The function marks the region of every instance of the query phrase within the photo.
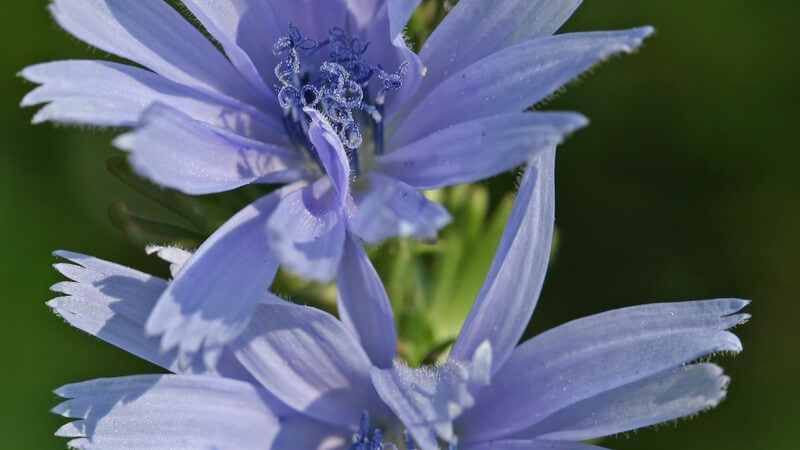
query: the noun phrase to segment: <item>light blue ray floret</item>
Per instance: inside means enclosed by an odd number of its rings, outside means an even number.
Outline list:
[[[144,328],[166,354],[177,349],[181,366],[190,367],[199,359],[212,368],[227,348],[247,327],[280,268],[321,283],[344,277],[352,248],[398,236],[431,241],[452,218],[442,206],[429,200],[419,191],[475,182],[517,168],[549,153],[571,133],[588,123],[579,113],[528,110],[586,70],[616,54],[634,51],[653,30],[649,27],[612,31],[554,34],[578,6],[580,0],[460,0],[416,53],[406,44],[401,33],[418,0],[181,0],[200,26],[196,26],[168,2],[160,0],[51,0],[50,10],[58,24],[80,40],[133,64],[96,60],[55,61],[26,67],[20,75],[39,85],[22,100],[24,106],[43,105],[33,120],[129,128],[113,142],[128,154],[133,170],[157,184],[193,195],[218,193],[257,183],[283,185],[237,212],[201,244],[171,281],[150,312]],[[504,333],[493,342],[497,364],[509,352],[517,331]],[[370,297],[351,300],[365,310],[387,312]],[[461,357],[480,343],[470,341],[455,348]],[[468,327],[487,327],[482,314],[470,319]],[[533,298],[524,293],[512,303]]]
[[[65,386],[55,392],[64,399],[52,412],[74,419],[56,431],[77,448],[144,448],[329,449],[392,450],[404,444],[408,449],[437,450],[446,447],[470,450],[507,449],[557,450],[598,449],[581,442],[667,422],[715,407],[725,397],[729,379],[718,365],[705,361],[708,355],[741,352],[742,344],[730,330],[750,318],[741,311],[749,302],[732,298],[642,305],[614,310],[574,320],[519,343],[543,284],[552,241],[554,197],[554,153],[553,149],[530,163],[491,267],[450,354],[434,366],[410,367],[397,357],[394,318],[384,287],[361,246],[347,244],[344,259],[348,261],[347,282],[338,289],[339,318],[321,310],[292,303],[270,294],[264,296],[239,336],[220,348],[219,362],[213,371],[201,364],[183,368],[176,352],[160,353],[158,340],[145,335],[145,319],[171,282],[95,258],[66,252],[56,254],[71,261],[55,267],[69,279],[51,287],[62,295],[47,304],[69,323],[173,372],[169,375],[142,375],[94,380]],[[366,297],[375,301],[366,309],[358,301]],[[173,251],[157,252],[174,263]],[[175,267],[180,275],[188,269],[185,264]]]

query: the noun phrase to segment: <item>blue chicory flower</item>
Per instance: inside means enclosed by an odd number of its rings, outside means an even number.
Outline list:
[[[554,222],[553,149],[537,157],[527,169],[495,259],[448,359],[433,367],[410,368],[395,359],[397,339],[391,309],[383,286],[361,247],[352,239],[345,244],[346,274],[338,284],[340,320],[323,311],[267,296],[259,305],[244,332],[224,348],[216,369],[199,363],[187,368],[177,362],[177,351],[162,353],[158,340],[145,334],[146,318],[170,283],[125,267],[78,254],[56,252],[74,263],[55,266],[72,281],[57,283],[52,289],[66,294],[47,303],[73,325],[175,373],[168,375],[142,375],[94,380],[60,387],[55,393],[68,399],[54,408],[54,412],[77,420],[63,425],[56,435],[73,438],[69,445],[78,448],[309,448],[389,449],[406,441],[423,450],[436,449],[443,442],[458,449],[598,449],[579,441],[623,432],[683,417],[717,405],[725,395],[728,378],[715,363],[693,361],[716,352],[741,352],[741,342],[728,329],[750,317],[739,312],[748,302],[734,299],[654,304],[619,309],[572,321],[517,345],[541,290],[548,259]],[[167,249],[157,249],[180,274],[189,255]]]
[[[249,205],[213,234],[198,250],[166,291],[147,324],[149,333],[162,336],[164,350],[178,345],[186,362],[200,352],[212,365],[222,346],[240,333],[280,265],[309,278],[326,281],[338,274],[347,241],[355,236],[373,243],[397,235],[430,238],[451,219],[446,211],[417,191],[475,181],[510,169],[553,145],[586,122],[580,114],[565,112],[523,112],[589,67],[615,53],[632,51],[653,29],[646,27],[620,31],[573,33],[551,36],[580,4],[580,0],[460,0],[417,55],[407,47],[400,32],[420,0],[185,0],[181,2],[224,52],[162,0],[53,0],[50,8],[57,22],[68,32],[94,46],[144,67],[104,61],[57,61],[25,68],[21,76],[42,85],[24,97],[23,106],[46,103],[33,120],[136,128],[115,142],[130,153],[133,166],[142,174],[163,185],[196,195],[233,189],[249,183],[294,183]]]

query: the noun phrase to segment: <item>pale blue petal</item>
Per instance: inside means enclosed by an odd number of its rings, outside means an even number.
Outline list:
[[[229,0],[225,2],[219,2],[212,0],[192,0],[204,3],[203,8],[210,17],[213,12],[219,30],[228,36],[225,40],[233,40],[249,57],[267,85],[271,86],[278,81],[275,75],[275,66],[286,57],[273,55],[273,46],[279,38],[288,36],[290,24],[297,27],[303,36],[320,42],[327,38],[331,27],[347,27],[351,18],[347,9],[347,0],[297,0],[282,2],[271,0]],[[310,58],[317,63],[321,62],[320,56],[327,55],[327,49]],[[221,13],[223,18],[216,17]]]
[[[392,40],[399,36],[402,32],[417,6],[420,2],[420,0],[386,0],[386,5],[387,3],[390,25],[390,36]]]
[[[524,331],[536,304],[543,282],[550,254],[554,220],[554,173],[555,149],[548,149],[530,164],[523,177],[520,188],[498,248],[487,275],[451,352],[454,358],[466,360],[485,339],[491,343],[493,354],[493,373],[498,370],[515,348]]]
[[[331,26],[344,27],[348,18],[347,0],[297,0],[277,2],[269,0],[270,6],[273,10],[280,29],[280,36],[286,36],[288,28],[290,23],[299,28],[303,35],[318,40],[326,38]]]
[[[65,60],[38,64],[24,68],[20,75],[29,81],[41,84],[22,99],[22,106],[31,106],[46,103],[33,118],[34,123],[49,121],[65,123],[110,126],[133,126],[138,124],[141,113],[154,102],[168,104],[196,119],[227,130],[262,141],[286,145],[287,141],[285,129],[281,122],[256,108],[233,99],[204,94],[196,89],[173,82],[155,73],[133,66],[98,60]]]
[[[590,67],[616,53],[633,51],[653,30],[650,26],[627,30],[603,32],[593,32],[565,34],[523,42],[482,59],[452,75],[433,90],[408,113],[390,138],[390,148],[395,148],[457,123],[503,113],[520,112],[541,100]]]
[[[307,107],[304,111],[312,118],[308,133],[309,140],[313,145],[326,172],[338,194],[339,204],[344,205],[350,194],[349,188],[350,166],[347,154],[337,134],[328,123],[324,116],[316,110]]]
[[[290,186],[259,199],[232,217],[204,242],[185,265],[160,298],[146,324],[146,331],[153,336],[163,334],[161,347],[164,351],[178,346],[181,366],[186,368],[202,348],[207,365],[213,366],[222,346],[237,336],[246,325],[257,303],[266,296],[278,266],[278,261],[269,250],[264,232],[265,223],[284,194],[297,186]]]
[[[275,79],[274,69],[279,60],[273,53],[273,44],[287,32],[288,23],[277,15],[282,6],[276,7],[271,0],[228,0],[224,1],[208,0],[191,0],[183,2],[223,47],[234,65],[256,86],[270,86]],[[268,96],[277,104],[277,97],[273,94]]]
[[[355,28],[368,32],[374,27],[376,22],[380,20],[379,15],[386,14],[385,8],[386,4],[385,0],[347,0],[346,2],[350,14],[354,21]],[[388,39],[388,30],[386,35]]]
[[[85,255],[64,251],[56,251],[55,255],[69,260],[75,264],[58,263],[54,266],[58,271],[72,280],[59,282],[50,289],[67,295],[50,300],[47,304],[60,316],[71,325],[141,358],[175,373],[183,372],[216,375],[245,380],[253,379],[227,349],[223,354],[215,370],[195,363],[191,367],[181,368],[177,362],[177,350],[162,352],[158,338],[146,335],[144,328],[145,321],[167,286],[165,280],[122,266]]]
[[[90,0],[53,0],[49,8],[57,22],[70,33],[93,46],[138,63],[172,81],[199,89],[208,93],[227,96],[261,107],[266,107],[274,103],[265,102],[266,97],[245,79],[230,63],[219,50],[175,10],[164,1]]]
[[[419,447],[423,450],[438,450],[437,437],[449,442],[455,438],[452,421],[466,409],[474,406],[474,400],[469,391],[469,369],[457,361],[451,359],[442,364],[434,367],[425,366],[418,368],[411,368],[400,362],[396,362],[393,368],[386,369],[372,368],[371,375],[376,389],[383,400],[392,410],[411,434]]]
[[[376,243],[395,236],[409,236],[424,240],[435,239],[439,230],[450,222],[452,216],[440,205],[427,199],[415,188],[396,179],[374,172],[368,175],[368,185],[365,191],[358,194],[356,200],[358,208],[349,222],[350,230],[367,242]]]
[[[306,415],[328,423],[356,429],[362,412],[367,409],[374,415],[382,410],[369,378],[369,358],[347,329],[335,318],[329,314],[313,308],[293,304],[274,297],[269,301],[259,305],[248,328],[231,346],[238,359],[267,390],[290,407]]]
[[[334,189],[329,178],[325,177],[310,185],[289,193],[278,205],[266,225],[266,237],[270,249],[276,256],[284,268],[305,278],[325,282],[331,280],[336,274],[342,254],[346,228],[346,220]]]
[[[401,106],[413,97],[421,83],[425,69],[421,60],[417,54],[409,48],[404,39],[404,35],[390,35],[390,18],[387,11],[388,7],[387,3],[377,2],[382,4],[363,32],[365,41],[370,43],[367,56],[373,64],[379,65],[389,72],[395,71],[404,63],[408,64],[406,75],[402,85],[399,90],[387,94],[384,117],[389,117]],[[368,88],[369,94],[374,97],[382,85],[379,80],[373,79]],[[354,0],[368,2],[373,0]]]
[[[565,441],[531,440],[522,439],[516,439],[512,440],[501,440],[463,446],[464,450],[602,450],[605,448],[579,442]]]
[[[546,112],[530,112],[498,115],[458,124],[436,132],[424,138],[377,158],[379,170],[417,188],[424,189],[433,189],[456,184],[475,182],[509,170],[523,163],[531,157],[560,143],[566,135],[588,123],[584,117],[576,113]]]
[[[134,130],[117,138],[114,142],[116,146],[129,152],[133,168],[141,175],[159,184],[190,194],[206,194],[230,190],[254,182],[278,183],[295,181],[313,174],[313,163],[297,151],[248,139],[195,120],[175,109],[157,102],[145,111],[141,119],[141,125]]]
[[[645,305],[620,309],[573,321],[541,334],[519,346],[492,379],[492,383],[478,394],[478,406],[461,417],[472,441],[497,438],[526,429],[571,405],[676,367],[714,352],[739,352],[742,346],[737,337],[725,330],[749,318],[746,314],[735,314],[748,303],[734,298],[704,301]]]
[[[139,357],[172,371],[176,371],[175,352],[160,353],[158,338],[145,336],[143,324],[156,301],[167,287],[167,281],[126,267],[87,256],[65,251],[56,251],[55,255],[69,260],[75,264],[60,263],[53,266],[61,273],[72,280],[59,282],[50,289],[67,295],[50,300],[47,304],[71,325],[97,337]]]
[[[378,275],[367,256],[362,244],[353,236],[348,234],[345,240],[344,252],[336,279],[338,311],[341,321],[360,342],[374,366],[382,368],[391,367],[393,359],[396,355],[397,337],[392,309],[385,289]]]
[[[420,51],[420,56],[427,68],[424,84],[426,92],[454,73],[487,56],[521,42],[551,35],[556,32],[580,4],[582,0],[506,0],[499,2],[480,0],[460,0],[448,14],[427,40]]]
[[[725,396],[729,379],[717,365],[707,363],[679,367],[592,397],[567,407],[520,434],[535,437],[558,440],[584,440],[621,433],[692,415],[718,405]]]
[[[224,448],[251,449],[272,448],[314,448],[328,438],[344,445],[345,430],[338,430],[308,419],[298,414],[284,414],[274,410],[262,389],[254,385],[240,381],[214,377],[178,375],[139,375],[126,377],[99,379],[64,386],[54,391],[57,395],[69,399],[54,407],[52,412],[70,418],[79,419],[64,425],[56,432],[56,436],[74,438],[68,443],[71,448],[90,449],[122,448],[129,449]]]
[[[387,119],[393,116],[394,112],[413,99],[422,84],[427,70],[422,61],[414,51],[409,48],[402,36],[397,36],[392,43],[398,62],[397,67],[404,62],[408,63],[407,72],[402,86],[397,92],[393,92],[388,95],[386,107],[386,114]]]
[[[279,38],[287,35],[290,23],[298,27],[303,35],[319,41],[325,39],[331,26],[345,26],[347,9],[344,0],[297,0],[279,3],[269,0],[229,0],[225,1],[205,0],[189,0],[183,2],[206,28],[220,43],[235,66],[254,84],[266,92],[273,105],[277,104],[277,98],[273,92],[264,86],[270,86],[277,81],[274,72],[276,64],[284,58],[273,54],[273,46]]]
[[[244,0],[228,0],[223,2],[212,0],[182,0],[183,5],[195,16],[205,29],[223,48],[230,61],[247,80],[257,89],[277,103],[277,98],[274,93],[266,84],[249,54],[257,55],[262,52],[271,55],[271,44],[276,41],[264,39],[267,35],[264,31],[264,21],[269,21],[272,17],[264,15],[267,2],[263,0],[252,1]],[[246,14],[260,14],[260,31],[254,30],[255,20],[245,20]],[[277,108],[273,107],[274,112],[278,112]]]

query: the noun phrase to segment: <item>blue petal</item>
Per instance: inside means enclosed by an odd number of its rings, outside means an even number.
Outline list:
[[[27,67],[19,74],[29,81],[41,84],[22,99],[22,106],[30,106],[47,103],[33,118],[34,124],[50,120],[55,122],[109,126],[133,126],[137,124],[143,111],[154,102],[168,104],[196,119],[254,139],[286,146],[287,139],[284,127],[281,122],[258,109],[233,99],[205,94],[194,88],[178,84],[152,72],[137,67],[105,61],[89,60],[70,60],[44,63]]]
[[[229,58],[244,76],[262,91],[266,92],[273,105],[277,104],[277,97],[265,86],[264,81],[271,85],[276,81],[274,68],[281,58],[273,54],[273,44],[281,37],[286,36],[290,24],[297,26],[306,37],[323,40],[332,26],[342,26],[348,21],[346,1],[340,0],[298,0],[276,4],[270,0],[230,0],[224,1],[188,0],[183,2],[217,41],[221,44]]]
[[[297,152],[283,147],[266,144],[239,136],[194,120],[177,110],[158,102],[146,110],[141,118],[141,126],[131,132],[118,137],[115,141],[116,146],[131,153],[131,163],[138,173],[159,184],[191,194],[205,194],[230,190],[254,182],[290,182],[313,174],[313,164]]]
[[[586,118],[576,113],[542,112],[530,112],[499,115],[463,123],[441,130],[415,142],[378,157],[379,170],[417,188],[428,189],[478,181],[509,170],[523,163],[531,157],[560,143],[565,135],[587,124]]]
[[[146,319],[168,284],[165,280],[119,265],[85,255],[64,251],[58,251],[54,254],[67,259],[75,264],[58,263],[54,266],[58,271],[72,280],[59,282],[50,289],[67,295],[52,299],[46,304],[71,325],[152,363],[176,373],[186,372],[212,375],[219,374],[229,378],[251,380],[249,373],[232,356],[229,351],[224,352],[215,371],[199,363],[183,369],[177,364],[177,351],[161,352],[158,338],[145,335],[144,327]]]
[[[422,61],[416,53],[408,47],[403,37],[398,35],[392,43],[397,59],[399,63],[397,67],[404,62],[408,64],[407,72],[402,86],[399,91],[388,96],[386,108],[386,114],[387,118],[393,117],[394,111],[399,109],[413,99],[422,84],[427,70]]]
[[[392,40],[401,35],[404,28],[420,1],[421,0],[386,0],[388,10],[390,25],[390,36]]]
[[[56,390],[55,394],[68,399],[55,407],[52,412],[66,417],[81,419],[65,424],[56,432],[56,436],[74,438],[69,443],[69,447],[84,449],[118,448],[133,449],[214,448],[316,448],[327,438],[345,445],[347,431],[324,425],[299,415],[278,410],[265,398],[263,389],[245,382],[215,377],[176,375],[139,375],[126,377],[99,379],[64,386]]]
[[[368,174],[369,184],[365,192],[359,194],[356,200],[358,208],[349,222],[350,230],[357,235],[368,242],[375,243],[394,236],[410,236],[420,239],[434,239],[440,229],[450,222],[451,217],[447,210],[437,203],[428,200],[416,189],[396,179],[375,172]]]
[[[262,89],[264,85],[270,86],[277,81],[274,72],[275,67],[281,58],[273,54],[273,46],[280,37],[286,36],[290,23],[298,27],[307,37],[323,39],[332,25],[340,26],[345,23],[344,6],[342,0],[327,0],[323,2],[311,0],[301,0],[277,4],[271,0],[229,0],[223,1],[189,0],[184,3],[216,40],[220,43],[235,66],[255,85]],[[276,107],[278,98],[267,89],[271,106]],[[316,17],[331,21],[325,24],[316,24]],[[276,114],[281,113],[275,108]]]
[[[223,2],[204,0],[190,0],[195,5],[189,5],[200,21],[209,28],[209,32],[217,38],[236,65],[248,58],[262,79],[270,86],[278,81],[275,75],[275,67],[283,58],[273,54],[273,46],[279,38],[287,36],[290,24],[297,27],[305,37],[321,41],[326,38],[331,27],[344,27],[351,19],[348,10],[348,3],[355,0],[296,0],[277,3],[272,0],[227,0]],[[270,105],[277,105],[275,94],[269,96]]]
[[[235,215],[206,240],[184,266],[157,303],[146,324],[146,331],[152,335],[162,334],[162,349],[167,350],[178,346],[181,367],[187,367],[202,348],[207,365],[213,366],[222,346],[237,336],[246,325],[255,306],[266,294],[278,267],[278,261],[270,252],[264,234],[264,227],[268,218],[275,209],[283,195],[297,186],[290,186],[259,199]]]
[[[58,251],[54,254],[67,259],[76,264],[59,263],[54,266],[58,271],[72,280],[59,282],[50,289],[67,295],[50,300],[48,304],[55,312],[73,326],[98,337],[139,357],[171,370],[175,367],[175,354],[160,353],[157,339],[145,336],[143,327],[144,321],[158,298],[168,286],[165,280],[125,267],[88,256],[64,251]]]
[[[390,147],[395,148],[457,123],[497,114],[522,111],[551,94],[586,69],[616,53],[633,51],[653,30],[649,26],[627,30],[602,32],[573,33],[526,41],[489,56],[450,76],[418,103],[404,118],[390,138]]]
[[[338,201],[343,206],[350,194],[349,189],[350,166],[347,154],[339,138],[322,114],[311,108],[306,108],[305,112],[313,119],[309,127],[308,135],[326,172],[338,194]]]
[[[425,93],[449,76],[483,58],[506,48],[528,40],[548,36],[556,32],[580,4],[582,0],[505,0],[501,2],[494,2],[483,0],[460,0],[426,41],[420,52],[420,57],[428,70],[424,79]]]
[[[128,59],[148,68],[172,81],[199,89],[210,94],[228,96],[257,106],[266,108],[273,104],[265,101],[266,97],[251,85],[210,42],[175,10],[164,1],[90,0],[54,0],[49,8],[58,24],[78,38],[100,49]]]
[[[369,379],[369,358],[352,335],[338,320],[329,314],[313,308],[297,305],[272,297],[269,301],[259,305],[246,331],[231,346],[239,360],[269,392],[290,407],[323,422],[357,429],[362,411],[369,410],[371,414],[381,414],[382,408]]]
[[[546,151],[530,164],[523,177],[520,188],[498,248],[487,275],[451,352],[452,357],[463,360],[468,358],[483,341],[489,340],[493,351],[493,372],[497,371],[513,351],[524,331],[536,304],[543,282],[549,260],[554,220],[554,172],[555,148]]]
[[[746,314],[735,314],[748,302],[733,299],[645,305],[620,309],[573,321],[541,334],[519,346],[492,379],[492,384],[478,394],[477,402],[479,406],[467,412],[460,423],[468,430],[470,439],[479,440],[498,438],[524,430],[577,403],[674,368],[714,352],[737,352],[741,350],[741,342],[727,329],[747,319]]]
[[[584,440],[621,433],[689,416],[718,405],[724,397],[729,379],[717,365],[707,363],[679,367],[592,397],[567,407],[520,434],[556,440]]]
[[[334,26],[343,27],[348,19],[348,0],[328,0],[324,1],[314,0],[301,0],[283,1],[278,4],[271,0],[267,0],[274,11],[279,27],[280,36],[285,36],[290,23],[299,28],[304,36],[321,40],[326,37],[330,28]],[[273,39],[270,44],[274,43]]]
[[[263,22],[274,22],[266,1],[230,0],[224,2],[203,0],[183,0],[182,4],[195,16],[205,29],[223,48],[230,61],[252,85],[277,103],[277,99],[270,88],[264,82],[265,76],[270,75],[272,71],[259,73],[250,55],[272,57],[271,45],[276,39],[269,39]],[[254,18],[248,20],[248,14],[253,14]],[[278,113],[277,108],[273,110]]]
[[[343,250],[346,226],[346,222],[341,204],[328,177],[319,180],[313,184],[294,191],[281,200],[266,225],[266,235],[270,250],[275,254],[282,266],[290,271],[306,278],[324,282],[330,281],[335,275],[339,265]]]
[[[359,340],[374,366],[383,368],[390,367],[393,359],[396,355],[397,339],[393,314],[387,294],[377,273],[368,258],[361,243],[353,236],[348,234],[345,240],[344,252],[336,281],[338,310],[341,321]]]
[[[354,20],[354,24],[356,28],[367,32],[374,28],[376,22],[380,20],[380,15],[386,15],[386,4],[385,0],[348,0],[348,9]]]
[[[408,47],[402,35],[393,36],[390,32],[390,18],[387,11],[387,4],[380,8],[375,11],[375,15],[368,23],[362,33],[365,37],[365,42],[370,42],[370,60],[389,71],[396,70],[403,62],[408,64],[406,75],[402,85],[398,91],[390,93],[387,97],[384,117],[389,117],[401,106],[414,97],[414,95],[421,84],[425,70],[422,62],[418,55]],[[369,86],[369,94],[375,97],[382,83],[372,82]],[[382,2],[382,0],[362,0],[368,4],[373,1]],[[368,17],[369,13],[365,12],[358,17]],[[367,6],[365,10],[370,12],[371,8]]]

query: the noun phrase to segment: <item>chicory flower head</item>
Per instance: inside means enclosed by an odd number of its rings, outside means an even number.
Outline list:
[[[549,254],[554,220],[553,149],[536,158],[527,170],[498,251],[472,309],[447,360],[433,367],[410,368],[396,359],[396,334],[386,292],[360,246],[350,239],[345,249],[348,271],[338,285],[340,320],[322,311],[268,296],[259,305],[245,331],[225,347],[215,370],[199,363],[185,369],[176,362],[177,352],[161,353],[158,340],[145,335],[145,319],[169,284],[164,280],[90,257],[63,252],[56,253],[74,262],[56,267],[73,281],[59,283],[52,288],[67,295],[48,302],[51,307],[71,324],[175,373],[170,375],[142,375],[89,381],[60,387],[55,393],[67,399],[53,411],[78,420],[62,425],[56,435],[74,438],[69,445],[78,448],[324,448],[375,449],[408,448],[511,449],[584,449],[598,448],[579,442],[680,418],[717,405],[725,395],[728,379],[713,362],[692,363],[710,353],[741,351],[741,342],[727,330],[749,318],[738,311],[748,302],[734,299],[655,304],[620,309],[569,322],[516,346],[540,293]],[[188,255],[164,249],[160,252],[179,272]]]
[[[416,54],[407,47],[400,32],[420,0],[185,0],[181,2],[219,47],[162,0],[53,0],[50,8],[57,22],[71,34],[98,48],[136,63],[142,67],[105,61],[57,61],[25,68],[21,76],[42,85],[24,97],[23,106],[46,103],[33,120],[136,128],[115,142],[130,153],[134,169],[158,183],[195,195],[233,189],[249,183],[294,183],[249,205],[213,234],[199,249],[163,295],[146,325],[149,333],[162,336],[164,350],[178,345],[185,363],[200,351],[211,365],[223,346],[241,332],[280,264],[305,277],[326,281],[339,274],[346,243],[355,237],[374,243],[391,236],[433,237],[451,219],[446,211],[417,191],[475,181],[513,168],[587,123],[578,113],[523,112],[589,67],[615,53],[632,51],[652,30],[648,27],[617,31],[552,35],[580,4],[580,0],[461,0]]]

